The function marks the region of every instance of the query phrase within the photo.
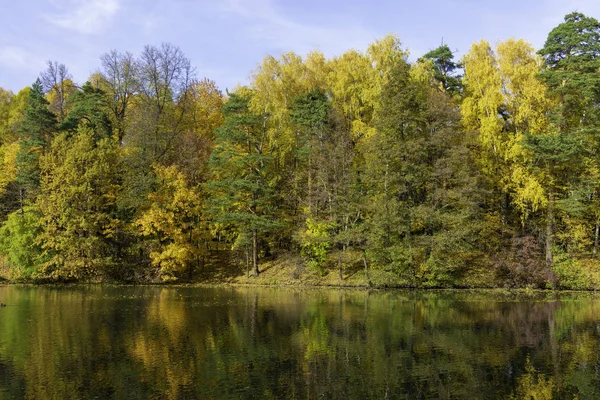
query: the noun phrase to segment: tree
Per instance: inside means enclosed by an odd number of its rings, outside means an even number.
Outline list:
[[[422,58],[424,60],[431,60],[434,67],[434,77],[442,86],[446,91],[452,94],[458,94],[462,91],[461,76],[456,74],[456,71],[462,66],[454,62],[454,54],[447,45],[443,44],[437,48],[425,54]]]
[[[193,82],[194,73],[189,60],[178,47],[164,42],[161,46],[145,46],[140,57],[135,61],[135,95],[130,98],[125,87],[112,89],[108,93],[119,89],[118,96],[123,97],[116,105],[110,102],[112,108],[117,107],[117,114],[125,112],[126,117],[115,117],[117,129],[125,129],[124,135],[117,130],[117,136],[122,136],[123,149],[122,168],[123,192],[119,200],[119,209],[124,220],[133,221],[138,210],[148,207],[148,196],[155,188],[155,175],[153,171],[153,164],[171,165],[177,161],[179,146],[190,125],[188,121],[193,110],[192,103],[189,99],[191,95],[190,87]],[[119,72],[125,78],[127,61],[123,61],[123,71]]]
[[[134,96],[137,83],[137,67],[136,62],[132,54],[128,52],[122,53],[113,50],[101,56],[101,61],[102,69],[101,74],[106,90],[107,97],[119,143],[122,144],[124,136],[127,130],[127,120],[130,103],[133,96]]]
[[[95,88],[87,81],[79,92],[72,96],[72,108],[67,117],[65,117],[62,128],[73,132],[77,131],[78,127],[83,124],[92,130],[98,137],[97,139],[109,137],[113,134],[112,124],[107,115],[107,104],[105,94],[101,89]]]
[[[274,219],[276,194],[271,185],[272,175],[272,156],[268,154],[267,135],[259,115],[252,114],[249,110],[249,93],[233,93],[223,107],[225,119],[223,125],[217,129],[215,146],[209,162],[213,179],[207,183],[207,188],[211,194],[209,201],[209,212],[213,217],[213,222],[221,229],[229,228],[233,230],[234,241],[241,243],[249,243],[252,251],[253,276],[258,276],[259,239],[281,225]]]
[[[561,100],[558,112],[558,122],[561,129],[567,129],[582,128],[598,120],[597,104],[600,97],[600,78],[597,73],[600,63],[600,24],[596,19],[574,12],[565,16],[564,21],[550,32],[543,48],[539,50],[546,63],[546,67],[540,76],[552,91],[559,95]]]
[[[11,91],[6,91],[0,88],[0,171],[3,171],[0,175],[0,221],[4,220],[8,214],[20,207],[24,200],[21,196],[23,193],[16,181],[18,172],[17,165],[17,157],[21,150],[21,144],[19,140],[19,133],[20,125],[24,117],[27,101],[29,96],[30,88],[26,88],[20,91],[17,95],[13,95]]]
[[[55,114],[59,123],[63,122],[68,112],[68,100],[77,90],[72,81],[72,76],[64,64],[60,64],[56,61],[47,61],[47,68],[41,75],[41,81],[49,100],[49,110]]]
[[[82,279],[109,276],[118,265],[114,244],[112,239],[121,222],[115,217],[116,209],[116,200],[119,190],[117,149],[116,142],[110,137],[100,137],[83,122],[79,127],[75,135],[65,132],[55,138],[49,151],[41,157],[42,180],[41,195],[37,200],[42,216],[43,232],[40,236],[43,248],[49,259],[45,265],[44,273],[52,278],[63,279]]]
[[[222,108],[224,101],[223,95],[214,82],[206,79],[192,83],[188,90],[188,94],[184,100],[188,103],[185,107],[189,110],[185,117],[183,134],[179,137],[176,143],[177,152],[174,158],[174,162],[185,176],[188,183],[192,186],[205,182],[208,177],[207,166],[215,137],[215,131],[223,122],[223,115]]]
[[[159,188],[148,196],[153,203],[138,219],[135,224],[141,228],[141,234],[155,240],[150,256],[152,260],[152,264],[159,268],[161,279],[166,280],[176,280],[187,268],[191,279],[194,265],[203,254],[201,244],[208,236],[208,228],[202,217],[202,202],[197,188],[190,187],[184,176],[175,166],[167,167],[155,164],[155,170],[160,182]]]
[[[20,138],[20,149],[17,155],[17,167],[18,169],[16,181],[19,186],[21,209],[26,199],[33,200],[38,192],[40,184],[40,175],[39,158],[46,148],[50,146],[51,141],[57,129],[57,122],[55,116],[48,108],[48,101],[44,98],[41,80],[38,79],[32,86],[29,96],[24,120],[22,122],[19,130]]]
[[[409,280],[412,285],[418,284],[418,265],[415,261],[414,246],[412,235],[412,211],[422,200],[427,191],[424,180],[427,175],[427,167],[418,161],[427,159],[423,140],[425,133],[425,93],[420,85],[411,79],[409,64],[403,59],[398,59],[390,71],[382,90],[380,100],[375,117],[376,134],[369,138],[364,151],[366,160],[365,171],[363,178],[368,191],[365,199],[367,234],[371,257],[377,264],[386,266]]]
[[[528,135],[524,141],[524,147],[532,152],[531,168],[535,169],[538,176],[543,179],[547,195],[546,228],[545,236],[546,240],[545,247],[546,251],[545,255],[547,266],[551,267],[553,263],[553,250],[555,230],[555,213],[556,203],[559,198],[573,182],[578,175],[578,170],[581,166],[581,158],[583,151],[580,140],[573,136],[562,134],[552,134],[550,135]]]
[[[568,181],[556,177],[552,180],[564,189],[562,193],[567,194],[565,184],[569,181],[569,191],[572,195],[556,201],[567,200],[568,208],[567,212],[570,216],[593,221],[593,242],[592,255],[596,255],[600,234],[600,189],[599,183],[600,159],[597,154],[600,147],[600,137],[597,132],[600,125],[600,113],[597,106],[600,101],[600,79],[597,72],[600,67],[600,23],[595,19],[576,12],[565,15],[564,21],[550,32],[544,46],[538,53],[544,57],[546,65],[540,76],[559,100],[551,116],[556,122],[558,133],[552,146],[556,151],[566,150],[567,154],[562,158],[553,160],[553,171],[557,168],[557,162],[572,162],[565,146],[568,143],[592,150],[582,155],[583,159],[569,173],[582,173],[580,177],[570,176]],[[581,223],[574,230],[586,229]],[[575,236],[573,229],[567,236]],[[567,168],[568,164],[560,168]]]
[[[177,137],[182,134],[183,124],[183,117],[189,110],[185,98],[189,92],[189,88],[193,81],[194,72],[188,59],[178,47],[168,43],[163,43],[160,47],[146,46],[136,64],[137,78],[137,90],[140,94],[142,113],[138,116],[143,119],[143,140],[150,151],[150,156],[153,161],[163,161],[171,157]]]
[[[28,206],[22,210],[11,213],[0,229],[0,256],[6,257],[11,270],[13,278],[29,278],[35,275],[40,269],[44,261],[40,244],[38,239],[42,231],[40,220],[41,216],[39,211],[36,207]]]
[[[296,166],[292,169],[292,191],[296,199],[297,218],[295,223],[302,252],[308,257],[308,264],[313,266],[322,273],[329,249],[334,248],[342,251],[338,258],[338,270],[342,280],[342,261],[349,246],[356,241],[356,233],[352,230],[360,219],[360,205],[356,171],[354,165],[356,151],[350,128],[338,111],[334,109],[326,93],[318,87],[296,97],[289,116],[297,128]]]

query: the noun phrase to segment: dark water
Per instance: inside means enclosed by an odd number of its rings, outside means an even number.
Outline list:
[[[134,399],[237,398],[315,399],[454,398],[546,398],[587,399],[600,398],[600,298],[590,294],[520,296],[480,295],[467,292],[456,293],[372,292],[325,290],[296,291],[288,289],[157,287],[48,287],[0,286],[0,300],[8,305],[0,310],[0,398],[63,399],[98,398]]]

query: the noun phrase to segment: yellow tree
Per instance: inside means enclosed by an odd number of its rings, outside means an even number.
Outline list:
[[[296,96],[311,88],[310,71],[304,63],[301,57],[292,52],[281,55],[280,59],[270,56],[265,57],[262,63],[253,73],[251,86],[253,93],[249,106],[252,113],[266,116],[262,123],[270,143],[277,151],[281,160],[285,159],[293,150],[296,143],[296,135],[289,118],[289,110]],[[316,66],[319,60],[315,59]]]
[[[544,85],[537,78],[541,66],[540,59],[536,57],[533,48],[525,41],[511,39],[498,45],[495,54],[487,42],[482,41],[474,45],[464,59],[465,74],[463,82],[465,87],[465,96],[461,109],[464,125],[467,129],[477,131],[482,153],[479,161],[483,170],[498,189],[505,193],[509,193],[514,204],[524,218],[532,210],[545,206],[547,201],[540,181],[541,177],[533,175],[526,165],[531,156],[521,145],[526,134],[539,135],[548,134],[551,126],[546,114],[553,105]]]
[[[17,159],[17,155],[20,149],[20,145],[17,141],[9,144],[0,145],[0,198],[6,195],[8,186],[17,179],[17,167],[16,163]]]
[[[141,235],[152,239],[150,256],[153,266],[158,267],[161,280],[175,280],[187,270],[191,279],[194,264],[202,254],[200,244],[202,239],[206,239],[207,230],[201,219],[201,199],[196,189],[189,186],[183,173],[175,166],[168,167],[155,164],[154,170],[159,180],[158,190],[148,195],[152,205],[139,217],[135,224],[141,228]]]
[[[517,208],[523,224],[532,211],[544,210],[546,218],[546,259],[548,266],[552,264],[553,211],[554,207],[552,168],[537,167],[534,161],[534,148],[538,145],[528,145],[529,140],[537,143],[540,139],[545,143],[555,136],[555,127],[547,117],[554,104],[545,86],[538,78],[542,64],[541,59],[535,55],[533,48],[526,41],[511,39],[498,45],[495,54],[485,40],[474,45],[464,59],[465,75],[463,82],[465,87],[465,98],[461,107],[463,123],[467,129],[477,131],[481,150],[480,163],[491,184],[498,191],[496,201],[502,204],[504,222],[510,214],[510,206]],[[554,162],[548,159],[537,164]]]
[[[331,89],[333,106],[344,116],[355,138],[370,137],[375,131],[372,125],[373,115],[380,102],[381,91],[388,79],[391,71],[400,59],[406,61],[408,55],[401,47],[401,43],[398,37],[393,35],[389,35],[371,44],[365,54],[352,50],[347,52],[331,61],[330,71],[327,83]]]
[[[213,80],[204,79],[191,84],[188,93],[184,100],[187,104],[184,107],[189,108],[189,112],[185,114],[185,125],[184,132],[178,139],[176,156],[174,162],[185,176],[188,183],[194,186],[205,180],[206,168],[215,136],[214,130],[223,124],[223,118],[222,107],[225,99]]]

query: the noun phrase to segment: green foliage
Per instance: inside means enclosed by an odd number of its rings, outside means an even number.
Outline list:
[[[25,110],[25,117],[20,126],[19,130],[21,141],[21,147],[17,157],[18,172],[17,175],[17,182],[26,193],[29,198],[33,200],[39,188],[40,182],[40,172],[39,159],[45,148],[49,146],[56,129],[56,117],[48,109],[48,102],[44,96],[41,81],[38,79],[32,86],[28,99],[27,107]]]
[[[112,127],[106,111],[107,107],[106,98],[103,91],[94,87],[87,81],[80,91],[76,92],[70,100],[72,108],[61,127],[67,130],[76,131],[80,124],[84,124],[97,134],[99,139],[105,137],[110,137],[112,133]]]
[[[597,281],[583,278],[600,251],[600,112],[600,23],[576,11],[552,31],[538,55],[527,41],[511,39],[492,47],[485,39],[475,44],[459,63],[447,44],[433,50],[411,65],[399,39],[391,34],[373,43],[363,52],[352,50],[330,60],[317,51],[302,57],[294,53],[266,57],[252,74],[249,87],[240,87],[225,97],[211,80],[196,80],[190,61],[174,45],[146,46],[139,57],[114,51],[102,56],[102,69],[79,89],[70,81],[65,66],[49,63],[66,77],[43,88],[40,81],[15,95],[0,88],[0,222],[10,216],[3,229],[13,231],[19,227],[13,210],[37,207],[40,233],[35,237],[44,252],[44,274],[59,279],[193,279],[196,270],[243,254],[257,276],[259,259],[276,266],[283,254],[304,257],[307,265],[325,276],[333,264],[326,261],[336,256],[340,280],[347,279],[363,267],[366,283],[379,274],[395,284],[417,287],[444,287],[472,285],[594,287]],[[10,260],[23,260],[24,270],[33,271],[40,262],[32,247],[32,259],[27,259],[23,250]],[[22,219],[24,238],[34,222]],[[51,69],[43,76],[52,81]]]
[[[460,64],[454,62],[454,55],[448,46],[444,44],[422,56],[423,60],[432,60],[434,68],[434,77],[442,86],[445,90],[452,94],[457,94],[461,92],[462,88],[461,79],[461,75],[456,75],[456,71],[461,68]]]
[[[600,66],[600,23],[594,18],[588,17],[578,12],[574,12],[565,16],[564,21],[550,32],[544,46],[538,53],[544,57],[547,68],[542,72],[541,76],[548,86],[552,90],[560,96],[561,102],[559,109],[559,124],[566,129],[578,128],[593,121],[597,121],[598,115],[595,109],[600,93],[600,80],[597,71]]]
[[[309,217],[306,221],[306,229],[299,233],[298,241],[301,249],[301,254],[305,258],[308,267],[322,275],[326,274],[326,262],[328,253],[332,246],[331,237],[331,232],[335,225],[334,223],[325,221],[316,221]]]
[[[297,124],[306,128],[317,131],[327,123],[331,106],[324,91],[319,89],[313,89],[304,95],[298,96],[294,99],[294,103],[291,109],[290,116],[292,121]]]
[[[589,270],[584,265],[581,261],[573,257],[556,246],[554,252],[555,257],[552,269],[557,274],[557,287],[562,289],[583,290],[593,287],[595,283],[593,280]]]
[[[95,132],[81,124],[75,136],[64,132],[56,137],[52,144],[50,151],[41,158],[42,176],[41,195],[37,201],[42,215],[41,223],[44,229],[41,235],[42,247],[49,258],[44,272],[53,278],[68,279],[83,279],[100,276],[111,272],[118,262],[115,252],[114,236],[119,228],[120,222],[115,216],[115,203],[119,190],[117,170],[117,150],[115,141],[111,138],[97,139]]]
[[[266,136],[259,116],[249,112],[249,99],[237,94],[230,94],[230,99],[222,106],[225,119],[223,124],[216,132],[216,143],[209,162],[214,177],[207,185],[210,195],[208,212],[212,215],[213,221],[219,230],[234,230],[234,238],[240,235],[252,235],[252,247],[254,275],[258,275],[258,236],[263,237],[281,225],[274,217],[276,194],[272,187],[272,158],[267,152]]]
[[[42,230],[40,223],[41,213],[34,207],[23,207],[25,209],[13,212],[9,215],[7,220],[0,228],[0,256],[6,257],[11,271],[11,276],[16,279],[23,278],[29,278],[36,275],[40,268],[44,259],[38,238]]]

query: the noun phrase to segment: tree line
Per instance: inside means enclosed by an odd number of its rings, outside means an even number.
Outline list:
[[[193,280],[198,271],[213,268],[218,253],[250,275],[259,275],[262,260],[298,260],[309,274],[340,274],[350,266],[360,266],[368,283],[371,271],[386,270],[413,287],[492,286],[524,286],[578,288],[600,286],[597,257],[600,235],[600,107],[600,22],[575,11],[550,32],[543,48],[537,51],[524,40],[510,39],[495,46],[480,40],[459,62],[446,44],[411,62],[398,37],[387,36],[371,44],[364,52],[352,50],[331,59],[316,51],[301,57],[294,53],[266,57],[253,72],[250,83],[223,94],[212,80],[198,78],[188,58],[175,45],[146,46],[139,55],[112,51],[102,56],[99,69],[81,86],[74,83],[66,65],[50,61],[37,82],[15,94],[0,88],[0,252],[3,270],[13,279],[153,281]]]

